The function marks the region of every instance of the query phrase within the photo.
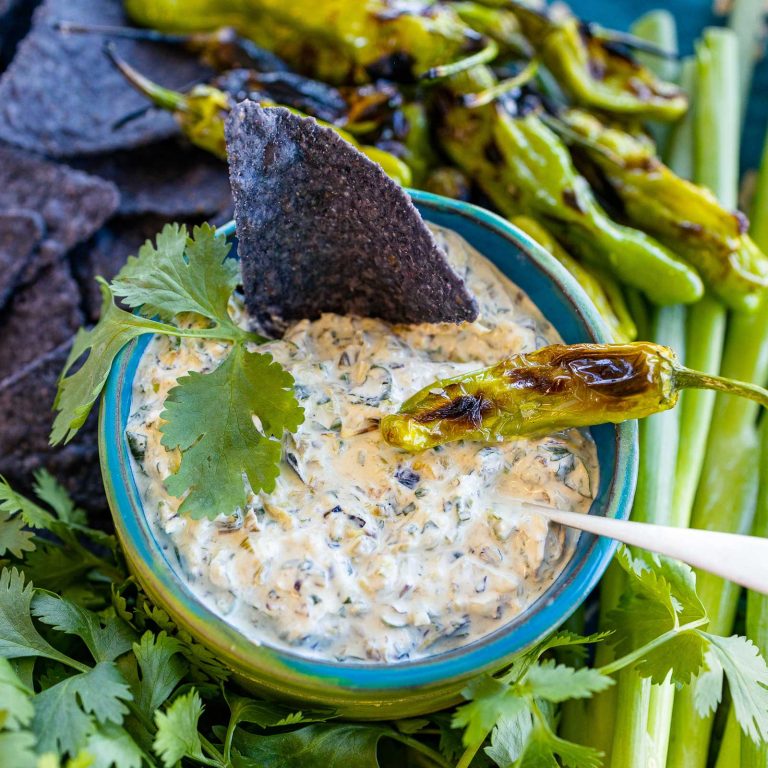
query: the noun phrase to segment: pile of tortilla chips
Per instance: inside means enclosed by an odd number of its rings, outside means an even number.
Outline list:
[[[98,467],[94,417],[74,443],[53,450],[47,445],[57,380],[78,327],[97,320],[101,302],[93,276],[111,277],[132,253],[168,221],[221,223],[236,215],[246,303],[255,322],[277,334],[291,320],[330,311],[376,316],[395,322],[461,322],[477,316],[476,303],[450,265],[405,192],[376,166],[332,131],[281,108],[264,109],[247,100],[232,110],[227,126],[229,177],[225,164],[183,142],[170,115],[148,107],[104,54],[104,32],[80,34],[62,29],[60,24],[127,25],[118,0],[0,0],[0,474],[24,488],[37,468],[47,467],[90,509],[105,508]],[[210,72],[189,52],[154,43],[122,38],[116,42],[120,54],[162,84],[176,88],[212,77]]]
[[[105,508],[98,469],[94,422],[76,444],[52,451],[48,444],[56,382],[77,327],[96,319],[99,306],[93,275],[111,276],[138,246],[171,219],[196,223],[205,220],[221,222],[231,218],[231,199],[226,166],[180,141],[173,117],[157,110],[142,111],[146,103],[115,69],[103,53],[104,36],[68,34],[57,29],[58,22],[127,25],[118,0],[0,0],[0,474],[24,488],[35,469],[46,466],[75,493],[79,501],[92,508]],[[177,88],[212,74],[190,54],[150,43],[126,40],[115,43],[121,53],[165,84]],[[119,125],[127,116],[138,112],[139,116]]]

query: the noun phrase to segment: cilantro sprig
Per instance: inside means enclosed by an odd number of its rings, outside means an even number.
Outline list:
[[[633,554],[622,546],[616,558],[629,577],[628,586],[610,617],[611,632],[588,637],[559,632],[519,657],[504,673],[475,680],[462,693],[468,702],[457,709],[452,720],[453,727],[462,728],[464,749],[456,768],[468,768],[489,738],[484,751],[498,766],[521,768],[561,764],[577,768],[596,768],[602,764],[600,751],[565,740],[556,733],[552,707],[564,701],[591,697],[614,684],[613,674],[630,667],[657,683],[669,678],[681,685],[692,685],[698,713],[703,718],[716,709],[722,698],[724,680],[728,683],[738,724],[744,733],[755,742],[768,742],[768,666],[756,647],[745,637],[722,637],[705,632],[710,618],[696,592],[695,572],[680,562],[647,553]],[[543,657],[554,649],[597,642],[610,638],[621,657],[601,667],[576,669]]]
[[[612,616],[613,632],[584,637],[559,631],[517,657],[500,673],[476,677],[464,690],[465,703],[451,711],[391,722],[367,723],[344,721],[331,710],[302,710],[244,695],[229,679],[229,670],[139,590],[128,574],[115,538],[89,526],[86,516],[50,476],[42,472],[35,480],[35,500],[0,482],[0,635],[0,767],[35,768],[50,766],[113,768],[208,766],[215,768],[397,768],[410,763],[432,768],[569,766],[573,768],[597,768],[603,762],[599,751],[568,739],[558,729],[557,709],[562,703],[587,699],[613,685],[615,673],[630,666],[653,679],[670,675],[682,685],[692,685],[700,714],[705,715],[717,706],[727,683],[740,728],[757,742],[768,739],[768,667],[753,645],[742,637],[722,637],[709,633],[692,571],[675,561],[620,550],[619,561],[628,574],[628,587]],[[609,640],[623,656],[601,667],[588,667],[584,648]]]
[[[229,303],[240,278],[237,263],[228,257],[230,246],[208,225],[195,227],[190,238],[185,225],[169,224],[159,233],[154,244],[147,241],[110,283],[98,278],[103,301],[100,321],[92,328],[79,330],[59,381],[51,440],[54,445],[70,441],[85,422],[104,387],[117,354],[129,342],[145,334],[161,334],[178,337],[215,339],[231,343],[230,353],[212,373],[185,375],[169,393],[163,416],[163,445],[181,451],[180,469],[165,483],[170,493],[184,498],[180,510],[196,517],[214,517],[246,503],[245,475],[253,492],[273,490],[278,473],[282,432],[295,430],[303,420],[303,412],[293,393],[294,379],[268,355],[252,351],[250,346],[267,340],[236,325],[229,313]],[[195,328],[177,322],[181,315],[196,318]],[[23,546],[23,533],[14,533],[14,547]],[[128,312],[115,304],[117,296],[134,312]]]

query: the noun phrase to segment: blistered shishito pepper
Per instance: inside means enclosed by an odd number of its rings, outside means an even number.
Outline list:
[[[539,222],[529,216],[516,216],[511,221],[557,259],[574,277],[592,301],[608,328],[615,342],[631,342],[637,337],[637,329],[625,301],[621,288],[611,276],[596,268],[583,264],[571,256]]]
[[[393,112],[376,139],[376,146],[391,152],[402,159],[412,171],[414,186],[421,188],[432,168],[438,164],[439,159],[433,146],[429,118],[425,104],[420,101],[407,101]]]
[[[230,94],[208,85],[196,85],[187,94],[164,88],[151,81],[111,52],[112,60],[131,83],[136,88],[156,105],[173,113],[184,135],[194,144],[222,159],[227,159],[224,128],[226,116],[235,101]],[[383,169],[393,180],[404,186],[410,185],[412,178],[409,167],[394,155],[379,148],[359,144],[352,135],[334,125],[318,120],[322,124],[332,129]],[[264,107],[283,106],[268,98],[258,98],[259,103]],[[299,110],[292,109],[295,113],[302,114]]]
[[[579,104],[609,112],[638,118],[668,121],[676,120],[686,111],[688,104],[687,96],[677,85],[660,80],[651,71],[634,60],[626,46],[612,42],[594,34],[589,27],[573,16],[557,19],[514,2],[515,11],[524,33],[544,63],[563,89]]]
[[[405,402],[398,413],[383,418],[380,427],[384,440],[397,447],[416,452],[461,439],[495,442],[518,438],[534,438],[572,428],[619,422],[643,417],[672,408],[676,404],[681,388],[715,389],[750,398],[768,408],[768,391],[756,386],[696,372],[679,366],[675,353],[669,348],[646,341],[620,345],[575,344],[547,346],[530,353],[514,355],[492,367],[430,384]]]
[[[440,77],[493,59],[497,51],[496,43],[471,29],[450,6],[423,0],[411,0],[400,5],[381,0],[199,0],[124,0],[124,9],[137,24],[164,31],[175,32],[209,31],[222,27],[231,27],[257,44],[277,54],[297,70],[331,83],[364,82],[381,77],[392,80],[413,80],[423,77]]]
[[[615,223],[598,204],[586,180],[576,172],[567,148],[556,134],[528,106],[525,97],[513,98],[511,93],[495,101],[476,107],[466,107],[466,95],[486,91],[498,84],[494,75],[484,66],[446,80],[438,131],[441,145],[453,162],[468,174],[505,216],[532,214],[585,261],[606,269],[625,283],[639,288],[654,302],[660,304],[691,303],[703,295],[703,285],[696,271],[647,234]]]
[[[592,115],[580,110],[568,110],[561,116],[573,136],[585,139],[580,145],[622,201],[628,219],[635,225],[652,234],[668,247],[695,267],[709,287],[724,303],[737,310],[753,307],[768,285],[768,258],[747,234],[748,223],[742,213],[725,210],[709,190],[678,177],[657,158],[653,144],[643,137],[630,134],[621,128],[608,126]]]
[[[295,109],[354,133],[369,133],[375,130],[383,123],[391,121],[394,110],[401,102],[400,93],[393,84],[381,81],[375,84],[338,88],[293,72],[262,72],[246,68],[230,70],[218,76],[211,84],[227,93],[237,101],[247,98],[259,98],[255,94],[263,94],[280,105]]]
[[[452,166],[442,165],[431,170],[421,186],[425,191],[458,200],[469,201],[471,196],[471,184],[467,176],[460,170]]]
[[[528,59],[532,56],[533,50],[530,44],[521,32],[520,24],[515,14],[510,8],[494,7],[482,3],[463,0],[459,2],[452,2],[451,6],[463,21],[476,31],[494,40],[498,44],[500,57],[514,56]]]
[[[287,64],[274,54],[256,45],[250,40],[241,36],[232,27],[222,27],[218,29],[184,34],[163,32],[153,29],[141,29],[111,25],[94,25],[62,21],[56,25],[60,31],[67,34],[80,33],[104,35],[110,37],[134,39],[181,47],[197,56],[205,64],[217,71],[224,71],[239,68],[246,68],[262,72],[284,72],[289,70]]]

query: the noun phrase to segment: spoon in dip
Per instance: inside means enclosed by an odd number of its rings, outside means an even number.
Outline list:
[[[521,499],[507,499],[519,505],[522,510],[538,513],[559,524],[609,538],[659,554],[681,560],[694,567],[704,570],[752,590],[768,594],[768,538],[696,529],[681,528],[629,521],[561,510]]]

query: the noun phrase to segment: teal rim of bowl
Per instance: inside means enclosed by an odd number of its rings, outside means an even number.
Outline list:
[[[406,660],[383,664],[317,660],[251,640],[198,600],[179,578],[145,516],[132,473],[125,429],[131,403],[132,383],[139,361],[152,336],[147,335],[131,342],[117,355],[102,397],[99,432],[102,472],[115,523],[130,556],[150,565],[156,588],[199,627],[205,625],[207,641],[226,650],[245,671],[257,648],[263,665],[264,657],[270,657],[276,665],[305,680],[315,679],[350,689],[385,692],[444,684],[446,680],[465,679],[480,672],[499,668],[513,656],[560,626],[596,586],[616,550],[617,542],[581,533],[575,552],[550,587],[523,612],[494,631],[469,644],[417,660]],[[503,218],[474,205],[415,190],[407,190],[426,220],[456,229],[457,217],[487,231],[492,239],[500,237],[525,254],[525,260],[559,288],[559,302],[570,305],[571,314],[575,314],[594,343],[608,342],[608,331],[591,301],[572,275],[534,241]],[[615,460],[611,477],[603,477],[603,465],[600,461],[600,491],[589,513],[595,513],[599,499],[605,496],[608,502],[598,511],[608,517],[628,518],[637,479],[637,423],[632,421],[593,428],[611,430],[602,436],[602,443],[614,442]],[[529,292],[525,291],[566,341],[574,329],[561,327]],[[221,236],[234,234],[234,221],[216,229]],[[517,285],[521,281],[504,271]],[[484,253],[492,262],[494,254]]]

